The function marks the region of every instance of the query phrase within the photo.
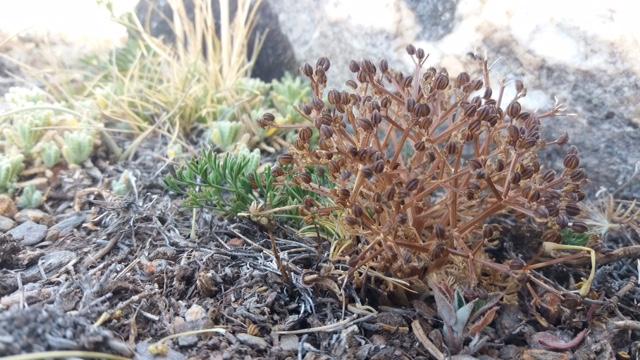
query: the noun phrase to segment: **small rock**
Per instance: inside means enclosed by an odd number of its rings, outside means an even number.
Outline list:
[[[8,217],[12,217],[16,214],[17,210],[16,206],[13,200],[7,195],[4,194],[0,195],[0,215]]]
[[[186,311],[185,316],[185,320],[188,322],[194,322],[199,320],[205,317],[206,313],[205,309],[201,306],[197,304],[194,304]]]
[[[254,336],[244,333],[240,333],[236,335],[237,339],[244,344],[261,350],[266,350],[269,345],[266,340],[260,337]]]
[[[283,351],[288,352],[297,352],[298,350],[299,344],[299,340],[297,335],[285,335],[280,338],[280,346]]]
[[[199,339],[196,335],[190,335],[186,336],[182,336],[178,337],[178,346],[183,347],[189,347],[193,346],[197,344]]]
[[[54,241],[69,234],[78,226],[83,223],[86,219],[86,214],[80,213],[76,213],[60,221],[51,227],[48,232],[46,238],[47,241]]]
[[[35,209],[24,209],[15,214],[14,219],[19,223],[23,223],[29,221],[40,223],[47,223],[51,220],[51,216],[41,210]]]
[[[3,216],[0,215],[0,232],[6,232],[10,230],[15,226],[15,222],[10,218]]]
[[[7,234],[13,237],[14,240],[21,242],[21,245],[33,245],[37,244],[42,241],[45,237],[47,232],[47,226],[34,223],[33,221],[26,221],[9,232]]]

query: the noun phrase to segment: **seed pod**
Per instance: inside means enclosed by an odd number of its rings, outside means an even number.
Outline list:
[[[468,141],[474,140],[473,139],[473,133],[478,132],[480,131],[482,124],[482,122],[481,121],[476,119],[477,120],[473,120],[468,126],[469,134],[471,137],[466,139]]]
[[[376,72],[376,68],[374,64],[369,60],[364,60],[363,65],[364,70],[368,73],[372,75],[374,75]]]
[[[532,191],[528,194],[527,199],[530,202],[537,202],[540,198],[540,193],[537,189]]]
[[[433,233],[438,240],[444,240],[446,237],[446,230],[443,225],[442,225],[438,223],[434,226]]]
[[[555,178],[555,171],[554,171],[550,169],[546,171],[545,171],[542,177],[544,182],[548,183],[554,180]]]
[[[416,103],[415,99],[411,97],[410,97],[406,99],[405,103],[405,107],[408,113],[409,112],[413,112],[414,106],[415,108]]]
[[[458,149],[457,144],[455,141],[449,141],[446,146],[446,151],[448,155],[451,155],[456,154]]]
[[[511,183],[515,184],[519,184],[522,179],[522,177],[520,173],[518,172],[514,172],[511,179]]]
[[[373,130],[373,126],[372,122],[368,119],[364,118],[359,118],[358,121],[358,125],[366,132],[372,131]]]
[[[383,74],[387,72],[389,68],[387,60],[383,59],[382,59],[379,64],[380,69]]]
[[[459,74],[456,80],[456,86],[459,88],[463,87],[465,85],[470,82],[470,77],[468,73],[464,72],[463,72]]]
[[[562,229],[566,228],[569,224],[569,220],[567,216],[562,214],[561,214],[557,216],[556,220],[556,224]]]
[[[563,163],[565,168],[571,169],[575,169],[579,166],[580,162],[579,158],[577,155],[573,154],[569,154],[565,156]]]
[[[478,79],[473,82],[473,90],[477,91],[481,89],[484,85],[483,81],[479,79]]]
[[[407,183],[406,188],[409,192],[411,192],[417,189],[419,185],[419,181],[417,178],[413,178],[415,179],[412,179]]]
[[[359,221],[354,217],[350,216],[346,216],[345,219],[345,223],[349,226],[354,226],[358,225]]]
[[[396,191],[395,187],[391,187],[386,191],[385,196],[385,200],[388,202],[390,202],[394,200],[395,198]]]
[[[416,49],[414,45],[410,44],[406,46],[406,52],[411,56],[412,56],[416,53]]]
[[[475,114],[478,108],[476,104],[470,103],[472,104],[467,104],[467,105],[463,107],[464,111],[464,115],[467,117],[473,117]]]
[[[572,230],[573,231],[577,233],[584,233],[588,231],[588,229],[587,225],[583,222],[577,221],[575,221],[571,223],[570,226]]]
[[[505,168],[505,164],[504,160],[500,159],[499,158],[496,162],[495,170],[498,172],[502,172]]]
[[[380,103],[382,108],[388,108],[391,104],[391,99],[387,96],[386,96],[382,98]]]
[[[310,184],[312,180],[312,178],[310,174],[306,173],[302,173],[297,176],[297,179],[301,182],[306,184]]]
[[[340,103],[340,95],[338,91],[334,89],[333,89],[328,92],[328,100],[330,104],[334,105],[338,103]]]
[[[556,143],[561,146],[567,144],[569,140],[569,138],[568,133],[564,132],[556,141]]]
[[[560,233],[556,230],[548,230],[543,234],[542,239],[545,242],[559,243],[562,241],[562,237]]]
[[[449,79],[447,75],[442,73],[441,73],[436,76],[434,83],[435,88],[438,90],[442,90],[446,89],[449,83]]]
[[[352,73],[356,73],[360,71],[360,67],[358,63],[354,60],[351,60],[349,64],[349,68]]]
[[[521,175],[522,179],[526,180],[529,179],[533,176],[534,172],[534,171],[533,167],[529,166],[522,166],[520,170],[519,171]]]
[[[260,126],[264,128],[268,127],[273,125],[275,121],[275,117],[273,114],[266,112],[268,113],[264,113],[259,121],[258,121]]]
[[[430,163],[436,160],[436,156],[434,152],[430,151],[427,154],[427,159],[429,163],[430,161]]]
[[[304,75],[308,77],[312,77],[313,75],[313,69],[311,65],[307,63],[305,63],[302,68],[302,71]]]
[[[278,157],[278,163],[283,166],[287,165],[292,164],[294,160],[293,155],[286,153],[288,154],[283,154]]]
[[[572,181],[577,183],[582,181],[586,179],[586,175],[583,169],[578,169],[574,171],[569,175],[569,176]]]
[[[485,88],[485,91],[483,95],[483,98],[489,100],[487,99],[491,99],[492,93],[492,89],[490,88]]]
[[[469,165],[470,168],[475,171],[476,170],[483,168],[483,164],[478,160],[476,159],[472,159],[468,161]]]
[[[419,117],[425,117],[429,115],[431,111],[431,110],[428,104],[424,103],[420,103],[415,106],[415,115]]]
[[[355,89],[359,88],[358,87],[357,83],[353,80],[347,80],[345,83],[347,86],[355,90]]]
[[[329,70],[330,66],[330,62],[328,58],[326,57],[321,57],[317,60],[316,67],[316,68],[320,68],[325,72]]]
[[[421,60],[425,57],[425,53],[423,49],[422,48],[418,48],[416,52],[416,57],[420,60]]]
[[[517,126],[513,125],[509,125],[509,126],[507,129],[511,143],[515,144],[518,140],[520,136],[520,132]]]
[[[321,111],[324,107],[324,103],[321,99],[317,98],[315,98],[312,100],[312,104],[314,108],[318,111]]]
[[[423,130],[429,130],[433,122],[432,118],[430,117],[422,117],[424,118],[420,118],[418,123],[418,127]]]
[[[310,209],[314,207],[316,204],[316,203],[312,198],[306,197],[304,200],[304,206],[306,209]]]
[[[312,131],[311,128],[307,127],[303,127],[305,128],[300,129],[298,134],[298,138],[302,141],[306,143],[307,142],[311,139],[312,135]]]
[[[565,211],[569,217],[570,216],[573,217],[579,215],[581,211],[580,207],[577,204],[573,203],[567,203],[565,206]]]
[[[310,115],[313,109],[312,108],[309,104],[305,104],[302,106],[302,110],[305,115]]]
[[[494,113],[493,108],[487,105],[484,105],[479,108],[476,113],[477,115],[477,119],[481,121],[487,121]]]
[[[419,141],[414,144],[414,148],[417,152],[421,152],[426,150],[426,145],[424,141]]]
[[[544,220],[548,218],[549,217],[549,213],[548,209],[544,206],[538,206],[534,211],[534,215],[537,219]]]
[[[576,201],[581,201],[585,199],[586,198],[586,194],[584,192],[580,191],[576,191],[574,194],[576,195]]]
[[[347,189],[343,188],[338,191],[338,196],[342,199],[346,199],[350,198],[350,191]]]
[[[512,118],[516,118],[520,113],[522,109],[522,108],[519,102],[514,100],[507,106],[506,111],[507,115]]]
[[[328,139],[332,137],[334,133],[333,129],[329,126],[323,124],[320,128],[320,133],[324,138]]]
[[[384,170],[385,164],[383,160],[378,160],[374,165],[374,172],[378,174],[383,172]]]
[[[354,217],[358,218],[362,218],[364,214],[363,208],[356,204],[354,205],[353,205],[351,210]]]
[[[285,174],[283,169],[279,165],[275,164],[271,169],[271,174],[275,177],[280,177],[284,175]]]
[[[369,167],[364,167],[362,170],[362,174],[365,178],[369,179],[370,178],[374,175],[373,169],[372,169]]]
[[[522,81],[520,80],[516,80],[515,83],[515,88],[517,93],[519,93],[523,91],[524,89],[524,85]]]
[[[413,76],[410,75],[406,77],[401,84],[402,84],[403,88],[408,88],[412,86],[413,80]]]
[[[341,180],[344,181],[350,180],[348,179],[351,178],[352,174],[350,171],[344,171],[341,175]]]

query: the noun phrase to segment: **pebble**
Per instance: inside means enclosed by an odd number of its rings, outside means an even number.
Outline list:
[[[45,238],[47,231],[47,226],[38,224],[32,221],[27,221],[8,232],[7,234],[12,236],[14,240],[21,242],[21,245],[34,245],[39,243]]]
[[[16,206],[12,198],[7,195],[1,193],[0,198],[0,215],[8,217],[12,217],[16,214],[17,210]]]
[[[236,335],[236,336],[239,341],[248,346],[262,350],[266,350],[269,345],[266,340],[260,337],[250,335],[246,333],[240,333]]]
[[[15,226],[15,222],[10,218],[3,216],[0,215],[0,232],[6,232],[10,230]]]
[[[35,209],[24,209],[15,214],[14,219],[19,223],[23,223],[29,221],[40,223],[47,223],[51,220],[51,216],[41,210]]]
[[[204,318],[206,316],[206,312],[204,308],[201,306],[197,304],[193,304],[185,313],[184,317],[187,322],[194,322]]]
[[[80,213],[76,213],[60,221],[51,227],[48,232],[46,238],[47,241],[54,241],[61,237],[68,235],[78,226],[83,223],[86,219],[86,214]]]
[[[297,335],[285,335],[281,337],[280,342],[280,346],[283,351],[288,352],[297,352],[298,350],[299,344],[299,340]]]

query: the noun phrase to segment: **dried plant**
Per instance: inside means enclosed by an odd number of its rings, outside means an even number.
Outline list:
[[[577,232],[587,231],[586,224],[572,219],[581,211],[577,204],[585,197],[580,188],[586,177],[575,148],[570,147],[564,160],[564,169],[557,173],[541,164],[538,154],[546,146],[567,144],[566,134],[549,142],[540,137],[542,120],[561,115],[564,109],[559,104],[547,112],[529,112],[522,108],[520,101],[527,93],[522,81],[515,81],[516,95],[511,99],[504,99],[505,82],[491,83],[486,59],[482,61],[482,74],[478,79],[465,72],[452,78],[445,69],[425,68],[426,56],[423,50],[410,46],[406,48],[416,66],[410,74],[394,71],[384,59],[377,66],[369,60],[351,62],[349,67],[356,79],[347,81],[348,91],[330,90],[324,98],[330,61],[325,58],[319,59],[314,67],[306,63],[301,70],[311,81],[313,100],[299,110],[309,122],[298,126],[297,140],[288,153],[280,156],[275,173],[280,186],[297,186],[332,200],[332,205],[324,208],[307,208],[308,212],[338,217],[352,239],[349,245],[341,247],[351,266],[351,274],[365,267],[400,278],[424,279],[426,273],[453,262],[467,266],[465,280],[473,285],[477,284],[480,265],[492,266],[490,261],[483,261],[485,240],[493,235],[495,228],[484,224],[491,216],[506,213],[532,220],[545,229],[545,241],[560,242],[560,229],[569,228]],[[315,183],[309,172],[325,171],[334,185],[330,187]],[[267,112],[258,122],[265,127],[278,127],[276,118]],[[316,146],[309,140],[317,134],[320,138]]]

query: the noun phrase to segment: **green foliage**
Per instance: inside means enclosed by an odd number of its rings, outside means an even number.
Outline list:
[[[586,233],[577,233],[569,229],[565,229],[561,231],[562,239],[562,243],[566,245],[581,246],[586,246],[589,240],[589,235]]]
[[[117,181],[113,182],[112,187],[113,193],[120,196],[125,196],[131,192],[135,190],[135,177],[129,170],[125,170],[121,175]]]
[[[21,154],[15,154],[11,155],[7,154],[0,154],[0,193],[11,193],[15,188],[15,183],[17,180],[18,176],[24,167],[24,156]]]
[[[36,208],[40,206],[43,202],[43,195],[41,191],[37,190],[35,186],[29,185],[23,189],[22,193],[17,202],[18,207],[23,209],[28,208]]]
[[[49,141],[42,144],[40,151],[40,156],[43,162],[46,167],[51,168],[58,164],[61,159],[61,153],[60,149],[57,144],[53,141]]]
[[[249,211],[257,206],[262,209],[274,209],[302,203],[305,198],[313,195],[295,186],[275,186],[275,179],[269,166],[262,170],[259,169],[260,155],[257,149],[251,152],[247,149],[234,153],[217,154],[212,151],[206,151],[175,171],[175,174],[165,179],[165,184],[171,191],[186,196],[186,206],[200,208],[213,208],[227,215],[236,215],[240,213]]]
[[[83,131],[76,131],[65,133],[64,138],[64,144],[62,148],[62,154],[68,163],[77,165],[81,164],[88,159],[92,152],[94,139],[89,134]]]
[[[273,106],[283,117],[284,123],[297,123],[303,120],[300,114],[296,111],[295,107],[309,100],[311,93],[311,89],[308,83],[300,77],[294,76],[287,72],[281,79],[272,81],[271,86],[270,100]]]
[[[243,127],[242,123],[238,122],[234,122],[226,120],[220,120],[212,123],[211,128],[211,136],[210,138],[212,143],[221,149],[226,151],[230,150],[237,142],[242,132]]]

